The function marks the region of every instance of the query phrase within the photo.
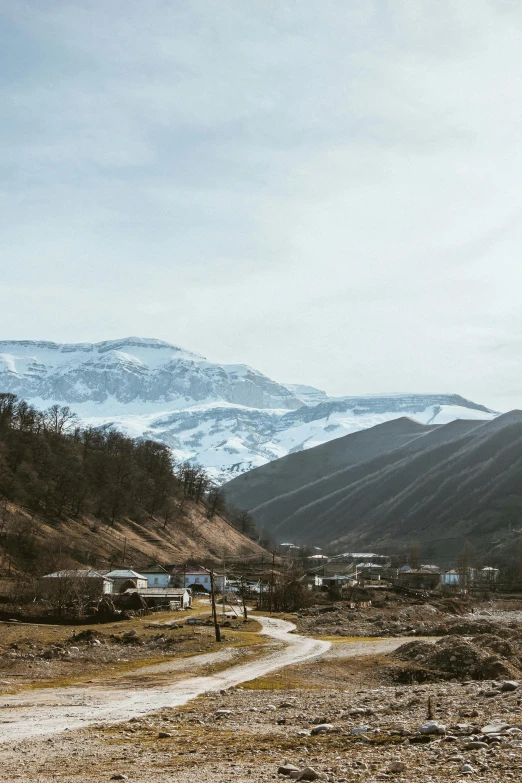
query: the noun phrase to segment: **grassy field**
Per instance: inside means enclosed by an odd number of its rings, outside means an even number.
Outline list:
[[[12,693],[29,688],[44,688],[80,684],[84,682],[111,683],[143,668],[191,657],[217,652],[223,649],[260,648],[266,644],[266,639],[258,634],[262,626],[253,618],[246,623],[234,619],[235,627],[222,627],[222,642],[216,642],[213,625],[195,626],[183,624],[185,619],[196,616],[209,617],[209,604],[196,601],[193,611],[156,613],[115,623],[76,626],[66,625],[60,626],[14,623],[5,623],[0,626],[0,693]],[[96,645],[75,640],[75,635],[88,631],[102,643]],[[50,660],[44,658],[45,651],[55,651],[56,655]],[[130,631],[137,632],[132,639],[126,639],[124,634]],[[167,625],[180,622],[181,628],[171,629]]]

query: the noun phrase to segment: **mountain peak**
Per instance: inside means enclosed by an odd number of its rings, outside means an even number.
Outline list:
[[[378,425],[387,426],[391,437],[399,442],[423,426],[445,424],[458,418],[488,421],[496,416],[486,408],[454,394],[387,394],[330,398],[322,390],[302,384],[281,384],[248,365],[217,363],[169,342],[151,337],[128,336],[94,343],[58,343],[34,340],[0,341],[0,391],[9,391],[41,408],[55,404],[68,405],[80,416],[84,424],[100,427],[111,423],[130,435],[148,437],[169,444],[177,461],[196,460],[208,469],[216,480],[222,481],[291,453],[299,452]]]

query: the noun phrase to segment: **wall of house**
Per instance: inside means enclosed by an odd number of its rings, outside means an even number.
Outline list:
[[[170,586],[170,582],[171,576],[167,573],[164,574],[160,573],[153,573],[149,574],[146,572],[142,572],[143,576],[147,577],[147,585],[149,588],[156,587],[166,588]]]
[[[171,584],[179,583],[180,587],[190,587],[194,585],[198,585],[203,587],[209,592],[211,588],[210,575],[197,573],[193,574],[187,572],[185,575],[181,574],[177,574],[171,578]],[[216,590],[222,591],[223,587],[223,575],[214,574],[214,585]]]
[[[125,583],[131,581],[135,583],[138,589],[143,589],[148,587],[147,579],[143,578],[144,579],[140,579],[132,578],[134,579],[124,578],[114,578],[113,592],[119,592],[121,586]]]

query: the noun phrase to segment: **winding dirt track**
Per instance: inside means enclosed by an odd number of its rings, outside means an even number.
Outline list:
[[[122,721],[167,707],[181,706],[205,692],[229,688],[254,679],[286,666],[307,661],[322,654],[329,649],[331,643],[289,633],[295,629],[294,624],[274,618],[256,617],[263,625],[263,634],[286,645],[282,648],[253,662],[232,666],[221,673],[188,679],[161,686],[133,687],[126,683],[125,687],[118,688],[117,683],[109,689],[95,684],[28,691],[16,695],[0,697],[0,742],[10,742],[36,736],[58,733],[96,723],[110,723]],[[146,670],[142,669],[138,671],[142,675]]]

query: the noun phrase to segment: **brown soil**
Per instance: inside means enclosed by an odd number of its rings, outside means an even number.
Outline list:
[[[31,548],[40,554],[36,561],[26,562],[9,556],[4,552],[0,541],[0,595],[8,595],[13,586],[14,579],[24,574],[30,565],[31,573],[39,575],[53,569],[51,561],[58,548],[71,567],[88,565],[97,568],[123,562],[124,551],[126,562],[138,566],[148,563],[181,563],[191,558],[220,560],[224,558],[260,555],[265,551],[257,544],[242,534],[223,518],[216,514],[212,519],[207,519],[206,510],[202,505],[187,501],[180,523],[173,522],[164,526],[162,520],[153,518],[138,522],[127,519],[117,521],[112,526],[91,517],[83,517],[79,519],[48,520],[30,514],[14,504],[8,504],[5,527],[31,531]],[[42,560],[49,560],[49,569]]]
[[[97,679],[109,675],[117,676],[134,669],[190,655],[214,652],[223,647],[216,643],[213,626],[186,626],[183,621],[189,616],[209,613],[208,603],[196,603],[193,612],[157,613],[117,623],[76,627],[1,623],[0,628],[0,693],[11,693],[23,687],[75,683],[90,679]],[[262,640],[256,634],[260,626],[254,619],[246,623],[235,621],[222,631],[227,645],[255,644]],[[137,635],[125,638],[125,633],[135,630]]]

